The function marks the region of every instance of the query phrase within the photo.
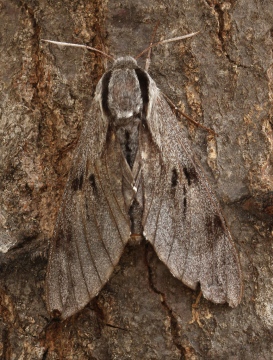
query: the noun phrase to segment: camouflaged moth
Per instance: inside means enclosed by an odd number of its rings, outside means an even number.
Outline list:
[[[135,59],[129,56],[116,59],[111,69],[104,74],[99,82],[76,149],[69,177],[64,193],[51,245],[46,284],[46,298],[49,312],[57,314],[64,319],[79,311],[99,292],[110,277],[122,254],[125,246],[130,238],[137,234],[143,237],[152,244],[158,256],[166,265],[174,276],[194,290],[199,283],[205,298],[217,303],[227,302],[234,308],[241,301],[242,289],[241,271],[237,253],[216,197],[190,147],[188,139],[181,130],[176,117],[154,81],[147,72],[139,67]]]

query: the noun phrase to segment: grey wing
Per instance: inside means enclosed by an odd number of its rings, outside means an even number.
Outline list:
[[[95,99],[87,122],[84,128],[77,148],[59,212],[51,245],[46,282],[46,294],[47,306],[50,313],[54,313],[64,319],[82,309],[99,291],[109,278],[122,253],[124,247],[130,236],[130,223],[123,195],[126,188],[130,189],[131,180],[131,174],[121,156],[119,146],[115,141],[115,137],[107,135],[107,125],[101,114],[99,100]]]
[[[240,266],[238,256],[232,239],[223,217],[217,200],[197,161],[193,160],[193,156],[185,136],[180,129],[176,119],[162,95],[155,90],[154,100],[150,108],[147,118],[147,128],[142,131],[141,139],[143,159],[142,171],[145,209],[144,207],[143,224],[145,236],[153,245],[159,257],[168,267],[174,276],[191,288],[196,289],[199,282],[204,297],[216,303],[228,302],[233,307],[238,305],[241,299],[242,291],[242,283]]]

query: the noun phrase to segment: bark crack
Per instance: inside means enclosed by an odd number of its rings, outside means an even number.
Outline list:
[[[145,260],[148,271],[148,282],[150,287],[153,292],[161,296],[161,303],[163,307],[167,313],[170,319],[170,325],[171,335],[173,340],[173,344],[176,346],[180,353],[180,360],[186,360],[186,350],[181,343],[179,339],[180,339],[181,335],[180,336],[181,329],[180,324],[179,326],[178,321],[174,314],[173,310],[171,308],[167,303],[165,294],[157,288],[154,282],[153,277],[154,277],[152,268],[149,263],[148,255],[148,251],[146,247],[145,256]]]
[[[22,2],[22,5],[25,9],[31,21],[33,30],[32,41],[32,46],[31,55],[33,64],[33,70],[30,78],[32,87],[33,89],[33,95],[32,102],[35,106],[35,104],[40,104],[39,87],[40,80],[43,79],[43,70],[41,62],[39,55],[39,51],[40,35],[41,30],[35,17],[35,13],[33,9],[27,4],[24,2]]]
[[[219,26],[218,33],[218,38],[220,42],[222,50],[222,51],[224,55],[230,63],[239,67],[247,69],[252,68],[252,66],[246,66],[232,59],[227,50],[227,42],[230,37],[231,25],[231,20],[229,12],[230,8],[234,5],[232,0],[224,2],[225,3],[215,3],[209,0],[204,0],[207,5],[214,10],[213,12],[214,14],[217,18]]]
[[[225,32],[225,27],[224,12],[221,7],[220,4],[216,4],[214,7],[215,10],[218,16],[219,29],[218,33],[218,37],[221,43],[222,49],[225,55],[227,55],[225,40],[226,30]]]

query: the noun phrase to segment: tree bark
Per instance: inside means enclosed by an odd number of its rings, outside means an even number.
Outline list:
[[[0,60],[1,108],[0,133],[0,176],[1,180],[0,209],[0,259],[1,269],[0,292],[0,359],[263,359],[273,359],[273,287],[272,266],[273,164],[272,97],[273,85],[272,44],[273,4],[271,0],[259,1],[252,0],[134,1],[65,0],[58,2],[47,0],[1,0],[0,4],[1,54]],[[57,212],[81,126],[90,106],[96,85],[104,71],[105,59],[95,53],[75,48],[65,48],[43,43],[40,39],[47,39],[85,44],[98,48],[114,56],[138,54],[149,45],[153,31],[158,21],[157,40],[200,31],[194,38],[153,48],[149,72],[161,90],[188,115],[216,132],[216,137],[182,119],[181,125],[188,130],[188,135],[221,204],[239,253],[244,279],[244,293],[242,302],[236,309],[211,303],[173,277],[148,244],[128,245],[114,273],[102,291],[79,313],[63,322],[52,320],[46,310],[44,287],[49,243],[52,235]],[[145,59],[138,62],[143,66]]]

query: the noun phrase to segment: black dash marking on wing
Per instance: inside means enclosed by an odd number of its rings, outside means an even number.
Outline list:
[[[183,211],[184,217],[186,216],[187,208],[187,196],[186,198],[187,194],[187,191],[185,185],[183,187]]]
[[[206,222],[206,226],[208,230],[208,233],[213,234],[218,234],[222,232],[224,232],[224,227],[223,222],[221,218],[218,214],[214,214],[214,215],[213,219],[211,216],[207,216]]]
[[[72,186],[71,186],[74,191],[77,191],[82,189],[83,181],[83,173],[81,173],[79,177],[74,178],[72,182]]]
[[[142,69],[138,68],[136,69],[135,70],[136,74],[139,81],[140,87],[143,103],[143,110],[145,118],[146,118],[148,108],[149,98],[149,80],[147,74]]]
[[[95,175],[93,174],[92,173],[89,177],[89,182],[93,190],[93,192],[97,192],[97,186],[95,178]]]
[[[102,100],[102,107],[106,115],[110,118],[111,114],[108,104],[109,85],[110,80],[112,73],[111,71],[104,73],[102,80],[102,94],[101,92]]]
[[[183,171],[186,178],[189,186],[193,183],[195,183],[197,180],[197,174],[196,170],[192,167],[186,168],[188,167],[183,167]]]
[[[217,214],[215,214],[213,219],[215,231],[220,232],[224,232],[224,226],[223,221],[219,215]]]
[[[172,173],[171,184],[172,188],[175,188],[177,186],[178,182],[178,173],[176,168],[174,168],[172,169]]]
[[[206,221],[206,227],[208,231],[209,234],[212,234],[213,232],[213,221],[211,217],[212,216],[207,216]]]

